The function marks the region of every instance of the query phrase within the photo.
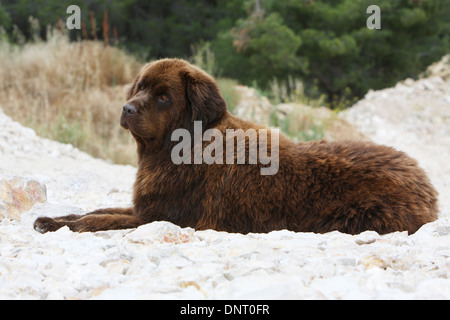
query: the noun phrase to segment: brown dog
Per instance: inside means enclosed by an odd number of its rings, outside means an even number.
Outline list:
[[[132,85],[119,123],[133,134],[138,146],[138,171],[134,189],[134,206],[130,208],[114,208],[97,210],[83,216],[73,215],[56,218],[39,217],[33,227],[40,232],[54,231],[65,225],[77,232],[132,228],[157,220],[171,221],[179,226],[244,233],[286,229],[297,231],[322,233],[334,230],[355,234],[367,230],[383,233],[406,230],[412,234],[424,224],[437,219],[437,193],[430,183],[424,171],[407,155],[392,148],[364,142],[319,142],[295,143],[281,135],[276,140],[273,130],[263,137],[263,128],[237,118],[230,114],[213,78],[183,60],[165,59],[144,66]],[[261,153],[251,162],[250,150],[255,144],[259,147],[265,144],[267,155],[274,156],[272,165],[276,170],[270,174],[262,174],[262,169],[268,167],[268,163],[262,161]],[[175,129],[186,129],[181,133],[204,134],[202,143],[187,140],[187,149],[180,150],[178,142],[172,141]],[[223,147],[234,138],[227,130],[235,129],[235,136],[245,142],[245,165],[238,161],[239,151],[237,146],[231,150]],[[207,129],[213,129],[216,148],[211,152],[209,139],[205,139]],[[206,155],[207,147],[216,162],[201,161],[201,152]],[[173,160],[175,146],[175,155],[183,155],[184,162]],[[245,134],[249,130],[254,130],[255,134]],[[200,158],[194,159],[199,150]],[[192,150],[193,154],[183,154]]]

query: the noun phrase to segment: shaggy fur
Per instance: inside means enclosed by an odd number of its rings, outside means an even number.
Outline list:
[[[183,227],[245,233],[288,229],[294,231],[324,233],[334,230],[354,234],[369,230],[385,233],[406,230],[411,233],[437,218],[437,193],[416,161],[400,151],[366,142],[319,142],[294,143],[281,134],[279,141],[279,171],[274,175],[261,175],[261,164],[185,164],[175,165],[170,156],[175,142],[170,141],[171,133],[178,128],[186,128],[192,132],[194,120],[202,120],[203,130],[214,127],[223,133],[225,146],[225,129],[263,128],[230,114],[213,78],[183,60],[165,59],[145,65],[132,84],[121,118],[121,125],[130,131],[136,140],[138,148],[138,171],[134,188],[133,207],[96,210],[83,216],[73,215],[56,218],[39,217],[33,226],[40,232],[54,231],[65,225],[77,232],[130,228],[158,220],[169,221]],[[204,149],[209,142],[203,142]],[[249,139],[245,143],[248,150]]]

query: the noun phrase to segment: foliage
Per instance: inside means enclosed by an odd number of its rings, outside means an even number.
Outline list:
[[[240,96],[238,92],[237,92],[235,88],[238,84],[236,80],[231,79],[227,78],[217,78],[217,82],[221,93],[227,105],[230,112],[233,112],[236,106],[239,102]]]
[[[369,88],[380,89],[391,85],[405,77],[414,77],[429,65],[450,50],[450,22],[448,15],[450,8],[450,0],[408,1],[374,1],[370,3],[380,5],[382,30],[369,30],[366,26],[366,20],[369,16],[366,12],[368,1],[347,0],[333,1],[266,0],[246,2],[251,11],[246,19],[237,21],[233,30],[221,33],[215,41],[218,57],[225,76],[232,76],[241,80],[248,84],[255,79],[261,88],[266,88],[272,78],[285,82],[289,76],[302,79],[305,85],[305,93],[317,99],[325,92],[332,106],[347,101],[352,102],[354,96],[362,97]],[[246,67],[233,70],[233,64]],[[233,46],[235,50],[223,50],[227,47]],[[256,13],[258,6],[265,11]],[[314,92],[318,84],[321,92]]]
[[[242,13],[241,1],[218,0],[214,1],[204,0],[193,1],[185,0],[162,0],[156,1],[134,0],[113,1],[109,0],[75,0],[70,2],[57,0],[2,0],[3,6],[12,18],[14,24],[29,38],[28,21],[29,16],[37,17],[43,26],[56,24],[58,20],[65,21],[69,15],[65,12],[69,5],[78,5],[81,10],[81,20],[90,39],[103,38],[103,27],[102,22],[106,13],[109,21],[108,27],[112,30],[116,28],[118,36],[124,46],[133,52],[139,52],[145,60],[167,57],[185,57],[189,56],[192,45],[204,40],[212,40],[220,29],[231,27],[237,16]],[[73,41],[83,37],[81,30],[71,30],[70,35]],[[41,30],[41,36],[45,39],[45,30]]]
[[[369,88],[380,89],[389,86],[406,77],[414,77],[450,50],[450,0],[334,0],[201,0],[197,1],[181,0],[162,0],[158,1],[130,0],[117,1],[107,0],[75,0],[70,2],[81,7],[82,30],[70,30],[69,35],[72,40],[87,39],[103,39],[106,44],[117,44],[145,61],[165,57],[190,57],[194,51],[207,47],[214,60],[209,60],[210,66],[215,66],[213,72],[221,76],[236,79],[245,85],[255,84],[263,90],[269,90],[272,81],[278,81],[290,91],[295,90],[288,78],[300,79],[304,85],[304,94],[313,99],[322,99],[323,93],[332,107],[352,102],[355,97],[362,97]],[[46,38],[46,26],[59,24],[61,28],[65,27],[67,2],[58,0],[2,0],[0,7],[0,26],[7,30],[10,40],[19,43],[36,38],[36,32],[29,28],[29,15],[37,18],[40,24],[39,30],[42,38]],[[365,24],[370,15],[365,12],[369,4],[379,5],[381,12],[381,30],[369,30]]]
[[[11,23],[11,19],[8,13],[9,12],[6,12],[2,6],[1,2],[0,5],[0,27],[7,28],[9,27]]]
[[[56,30],[50,30],[46,42],[39,40],[20,46],[8,43],[0,39],[0,60],[9,62],[0,64],[0,109],[25,126],[33,128],[38,135],[70,144],[97,157],[109,159],[117,163],[136,163],[135,143],[129,132],[120,128],[118,121],[125,98],[125,88],[132,80],[141,66],[133,57],[114,47],[108,47],[99,41],[69,42],[67,36]]]

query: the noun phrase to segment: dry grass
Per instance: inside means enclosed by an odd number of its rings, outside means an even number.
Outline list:
[[[119,119],[122,106],[125,101],[124,86],[129,83],[137,73],[141,65],[131,56],[116,48],[104,46],[103,42],[86,41],[70,43],[64,34],[52,33],[47,42],[28,43],[22,46],[11,46],[6,42],[0,42],[0,108],[14,119],[24,125],[35,129],[38,135],[51,139],[69,143],[97,157],[111,160],[116,163],[136,163],[135,143],[130,134],[119,126]]]
[[[110,160],[115,163],[128,164],[136,164],[137,159],[135,142],[129,132],[121,128],[119,124],[121,109],[125,101],[125,88],[133,79],[142,65],[134,57],[115,47],[106,46],[100,41],[69,42],[68,37],[55,29],[49,31],[46,42],[40,41],[37,35],[34,42],[13,46],[3,39],[0,31],[0,108],[11,117],[25,126],[33,128],[40,136],[70,144],[97,157]],[[231,109],[235,106],[239,97],[234,88],[237,83],[229,79],[218,79],[218,83],[226,101]],[[204,64],[193,58],[202,68]]]
[[[0,109],[25,126],[33,128],[40,136],[70,144],[97,157],[110,160],[115,163],[136,164],[137,159],[135,142],[129,132],[121,128],[119,124],[121,109],[125,101],[125,88],[139,71],[141,65],[134,57],[114,47],[106,46],[100,41],[69,42],[66,35],[56,32],[49,34],[47,42],[37,41],[19,46],[10,46],[7,41],[2,41],[0,34]],[[322,138],[330,120],[317,119],[314,114],[295,109],[282,119],[275,114],[271,115],[271,126],[278,126],[292,138],[300,140],[309,140]],[[235,88],[237,84],[236,80],[218,78],[218,84],[230,110],[238,104],[240,97]],[[214,59],[207,46],[205,50],[194,52],[192,62],[214,74]],[[302,87],[295,87],[294,94],[296,102],[305,102]],[[272,91],[279,96],[287,97],[285,88],[278,86]]]

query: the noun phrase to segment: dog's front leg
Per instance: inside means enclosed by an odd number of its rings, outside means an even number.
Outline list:
[[[92,232],[106,230],[110,230],[134,228],[144,223],[142,220],[133,215],[133,208],[111,208],[105,209],[96,210],[85,215],[69,215],[55,218],[45,217],[41,217],[36,220],[34,224],[34,229],[42,233],[51,231],[55,231],[64,226],[68,226],[72,231],[79,232]]]

